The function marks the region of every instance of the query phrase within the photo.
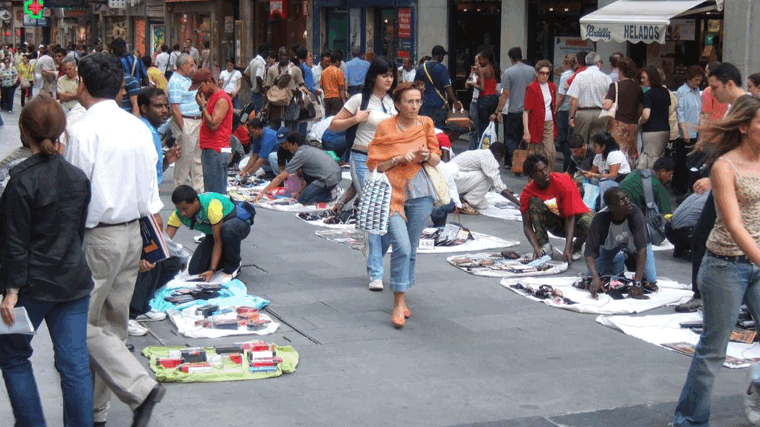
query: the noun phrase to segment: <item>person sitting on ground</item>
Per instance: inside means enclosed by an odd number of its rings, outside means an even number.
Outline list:
[[[602,286],[601,275],[622,275],[625,271],[627,266],[635,271],[634,280],[636,285],[644,279],[653,285],[657,280],[656,274],[655,261],[644,215],[640,209],[632,204],[625,191],[617,186],[607,190],[603,195],[607,207],[596,214],[592,221],[588,237],[586,243],[584,255],[592,280],[589,290],[594,296],[600,291]]]
[[[580,135],[574,134],[567,141],[568,147],[571,154],[570,159],[566,173],[578,182],[582,181],[583,175],[586,172],[591,170],[596,153],[592,150],[588,148],[588,146]]]
[[[524,163],[524,171],[533,179],[522,192],[520,198],[520,209],[522,216],[524,233],[534,250],[534,258],[552,254],[552,248],[549,242],[548,232],[566,238],[566,243],[563,255],[566,262],[571,263],[573,259],[573,255],[580,252],[583,244],[586,240],[593,215],[583,201],[576,185],[568,175],[550,171],[548,167],[549,161],[542,155],[532,155],[527,157]]]
[[[611,187],[616,186],[626,178],[631,171],[631,167],[627,160],[625,153],[623,153],[614,138],[608,132],[596,133],[592,138],[594,152],[596,153],[591,170],[584,173],[585,177],[590,180],[592,184],[599,186],[599,195],[603,194]],[[597,203],[596,210],[601,210],[605,206],[603,198],[600,197]]]
[[[294,196],[300,204],[312,204],[332,201],[332,190],[339,184],[342,179],[341,169],[337,162],[326,152],[307,144],[306,140],[299,134],[291,133],[281,145],[286,151],[293,153],[293,157],[287,164],[282,172],[278,175],[258,194],[254,200],[256,202],[260,201],[267,192],[285,182],[291,174],[296,174],[300,169],[307,184],[305,188]]]
[[[486,209],[490,206],[485,196],[491,187],[508,200],[519,206],[519,201],[501,180],[497,158],[502,158],[507,151],[503,143],[495,142],[490,145],[488,150],[481,149],[465,151],[453,158],[451,162],[457,165],[459,170],[454,178],[460,195],[464,201],[460,210],[461,214],[477,215],[480,209]]]
[[[224,277],[231,278],[237,277],[241,266],[241,242],[249,235],[256,209],[248,203],[235,204],[225,195],[211,192],[199,194],[189,185],[180,185],[172,192],[172,201],[176,208],[167,221],[166,234],[173,239],[177,231],[183,224],[206,235],[201,241],[188,263],[188,274],[201,276],[207,282],[216,271],[221,270]]]
[[[694,229],[705,206],[705,204],[710,193],[706,192],[704,193],[693,193],[683,201],[673,213],[672,219],[665,224],[665,232],[667,239],[674,245],[673,258],[683,257],[691,260],[691,245]]]
[[[673,213],[670,202],[670,194],[664,185],[669,183],[672,179],[674,171],[674,163],[672,159],[667,157],[661,157],[655,162],[650,173],[651,179],[652,195],[660,213],[664,215]],[[644,192],[644,187],[642,170],[637,169],[631,173],[619,185],[627,194],[631,202],[639,208],[642,212],[646,212],[646,198]]]
[[[251,155],[246,166],[238,173],[239,179],[245,179],[247,176],[252,175],[260,168],[265,172],[265,176],[272,178],[279,173],[277,166],[276,152],[280,145],[277,136],[277,132],[269,127],[264,125],[260,119],[255,118],[248,121],[246,125],[250,137],[252,141]]]

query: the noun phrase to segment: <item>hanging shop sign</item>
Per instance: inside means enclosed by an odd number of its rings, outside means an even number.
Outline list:
[[[284,0],[270,0],[270,19],[274,19],[276,15],[283,19],[287,19],[287,14],[285,2]]]
[[[310,14],[310,1],[308,0],[302,0],[302,16],[305,17],[309,16]]]
[[[398,8],[398,37],[401,39],[411,39],[412,37],[411,30],[412,12],[411,8]]]

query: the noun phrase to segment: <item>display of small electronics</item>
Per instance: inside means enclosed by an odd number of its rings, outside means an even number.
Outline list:
[[[194,301],[196,298],[191,295],[174,295],[176,296],[171,296],[165,297],[165,301],[169,302],[176,305]]]
[[[216,329],[237,330],[239,326],[237,319],[212,318],[212,319],[209,323],[211,328]]]
[[[197,285],[200,289],[207,291],[218,291],[224,288],[224,285],[220,284],[210,283],[205,283]]]
[[[207,355],[205,350],[201,349],[186,349],[180,351],[181,357],[184,363],[190,363],[207,362]]]
[[[211,373],[212,369],[211,365],[207,362],[202,362],[200,363],[187,363],[183,364],[178,367],[183,373]]]
[[[196,308],[196,314],[202,316],[206,318],[212,315],[216,312],[217,312],[219,308],[218,305],[212,304],[207,304]]]
[[[156,357],[155,365],[167,369],[174,369],[185,374],[210,373],[217,369],[224,371],[225,367],[222,361],[229,359],[227,368],[232,368],[229,363],[236,365],[244,365],[252,373],[277,373],[284,358],[277,356],[274,344],[261,341],[253,341],[242,344],[235,344],[213,348],[209,353],[206,348],[190,348],[170,350],[167,357]]]
[[[271,321],[270,320],[262,319],[257,319],[255,320],[251,320],[246,323],[248,330],[253,331],[264,329],[266,328],[269,323],[271,323]]]

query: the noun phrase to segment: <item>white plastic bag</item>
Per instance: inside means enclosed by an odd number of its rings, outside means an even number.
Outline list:
[[[491,121],[481,137],[479,147],[481,149],[488,149],[491,143],[496,142],[498,139],[496,129],[496,125],[494,121]]]
[[[392,188],[385,174],[374,170],[369,172],[365,178],[361,198],[358,209],[356,223],[356,229],[379,235],[383,235],[387,233],[388,227]]]

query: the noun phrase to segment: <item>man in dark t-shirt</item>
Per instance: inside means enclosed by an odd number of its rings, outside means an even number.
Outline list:
[[[574,134],[569,138],[567,143],[571,154],[570,162],[566,171],[569,176],[574,177],[577,172],[589,171],[593,165],[593,160],[595,156],[594,151],[588,148],[588,146],[580,135]],[[581,181],[584,177],[582,175],[579,177]]]
[[[444,57],[448,54],[442,46],[436,45],[432,51],[432,60],[425,63],[417,70],[414,81],[424,81],[425,87],[423,94],[423,103],[420,110],[420,115],[428,116],[434,121],[436,128],[444,128],[447,112],[447,102],[451,102],[452,105],[457,111],[463,108],[462,104],[458,101],[452,85],[448,69],[442,64]]]
[[[622,275],[625,271],[627,266],[635,265],[635,282],[639,283],[643,280],[653,283],[657,282],[655,262],[651,242],[646,226],[645,218],[640,209],[632,204],[625,191],[618,187],[614,187],[607,190],[603,196],[607,207],[596,214],[592,221],[586,244],[584,255],[592,280],[589,290],[594,295],[602,288],[601,275]]]

